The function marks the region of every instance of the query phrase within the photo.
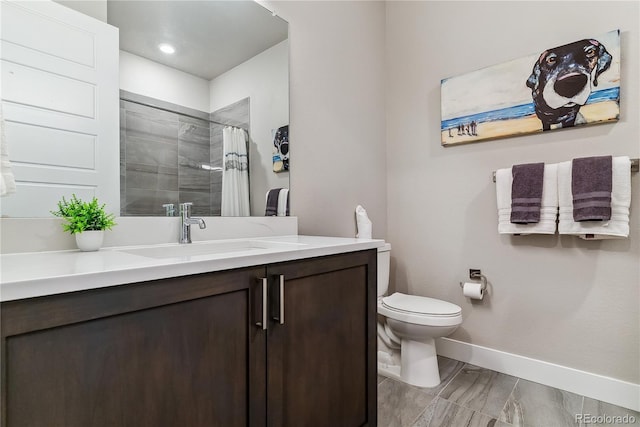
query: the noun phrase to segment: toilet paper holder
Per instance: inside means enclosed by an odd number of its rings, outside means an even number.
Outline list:
[[[480,269],[470,269],[469,271],[469,275],[470,279],[477,280],[478,278],[481,282],[481,287],[483,291],[485,291],[487,286],[487,280],[486,276],[482,274]],[[461,282],[459,284],[461,288],[463,288],[465,283]]]

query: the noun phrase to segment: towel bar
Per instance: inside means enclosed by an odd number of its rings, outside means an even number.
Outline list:
[[[631,172],[634,173],[639,171],[640,169],[640,159],[638,158],[629,159],[631,160]],[[496,180],[496,171],[492,171],[492,180],[495,184]]]

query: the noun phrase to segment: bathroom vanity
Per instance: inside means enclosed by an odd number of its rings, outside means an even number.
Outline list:
[[[2,255],[3,272],[1,316],[2,348],[2,426],[227,426],[376,426],[376,248],[380,241],[364,241],[293,236],[297,246],[278,246],[273,238],[258,242],[227,244],[225,252],[201,253],[210,247],[194,245],[107,249],[91,255],[72,251],[32,254]],[[85,254],[104,261],[75,274],[70,271]],[[20,281],[20,264],[52,256],[51,260],[27,269]],[[47,282],[53,291],[47,295]]]

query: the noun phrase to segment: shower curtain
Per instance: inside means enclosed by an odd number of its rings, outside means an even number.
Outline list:
[[[223,147],[224,163],[222,179],[222,191],[221,216],[250,216],[249,193],[249,179],[247,145],[247,135],[244,129],[228,126],[223,129]]]

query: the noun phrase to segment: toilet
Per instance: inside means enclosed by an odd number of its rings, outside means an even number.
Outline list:
[[[435,343],[435,338],[447,336],[454,332],[462,322],[461,308],[455,304],[432,298],[404,294],[397,292],[389,296],[385,296],[388,289],[391,245],[386,244],[378,249],[378,370],[381,375],[398,379],[409,384],[421,387],[436,387],[440,382]]]

